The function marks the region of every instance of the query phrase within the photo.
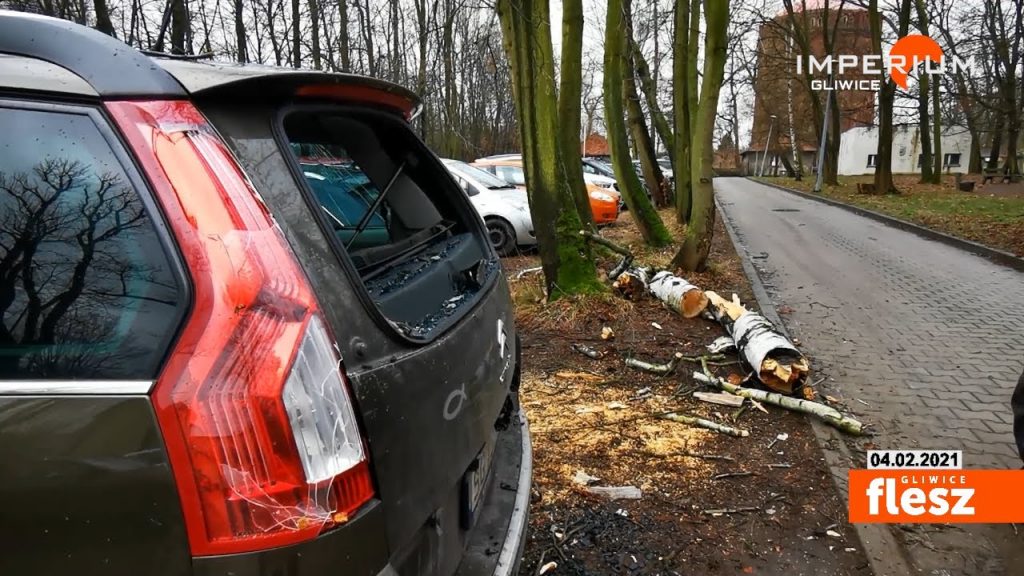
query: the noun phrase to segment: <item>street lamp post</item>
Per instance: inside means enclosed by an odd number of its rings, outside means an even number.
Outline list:
[[[761,167],[759,171],[759,176],[763,176],[770,142],[775,121],[778,117],[774,114],[770,116],[770,124],[769,128],[768,137],[766,141],[763,154],[762,159]]]

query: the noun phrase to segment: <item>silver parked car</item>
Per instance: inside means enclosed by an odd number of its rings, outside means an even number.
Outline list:
[[[444,164],[467,195],[486,225],[491,243],[500,255],[505,256],[512,254],[520,246],[534,246],[537,242],[530,213],[527,192],[485,171],[458,160],[442,159]]]

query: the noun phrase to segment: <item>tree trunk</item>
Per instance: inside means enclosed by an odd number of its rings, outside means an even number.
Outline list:
[[[292,34],[292,49],[291,62],[293,68],[301,68],[301,29],[300,0],[291,0],[291,8],[292,24],[291,28]]]
[[[339,48],[340,68],[342,72],[351,72],[350,51],[350,39],[348,29],[348,0],[338,0],[339,18]],[[421,90],[419,94],[424,94]]]
[[[632,136],[646,186],[658,208],[668,207],[669,184],[656,160],[656,153],[639,99],[634,72],[633,52],[630,41],[627,45],[626,66],[623,84],[623,96],[626,107],[628,124]],[[632,37],[632,25],[627,25],[626,33]]]
[[[558,116],[561,122],[561,129],[559,133],[560,145],[566,168],[566,176],[571,194],[581,220],[586,229],[594,229],[593,215],[585,182],[583,177],[580,140],[581,124],[582,78],[582,54],[584,21],[582,0],[562,0],[562,40],[560,70],[560,86],[558,100]]]
[[[918,132],[921,145],[921,158],[920,163],[921,183],[933,183],[935,179],[931,145],[932,137],[929,119],[931,113],[929,103],[930,90],[928,74],[922,71],[919,77],[919,92],[918,99],[919,127]]]
[[[879,94],[879,138],[876,153],[877,165],[875,169],[874,187],[878,193],[897,193],[892,176],[892,150],[893,128],[893,114],[896,86],[891,79],[881,80],[881,88]],[[868,13],[871,31],[872,53],[882,54],[881,45],[883,32],[881,15],[878,6],[878,0],[869,0]],[[900,37],[905,36],[909,24],[910,0],[901,0],[900,11],[900,24],[901,29]]]
[[[562,295],[601,291],[603,287],[597,279],[596,270],[584,238],[579,233],[582,223],[564,177],[565,167],[558,142],[559,122],[555,90],[553,53],[550,30],[550,9],[548,0],[498,0],[497,9],[503,32],[503,43],[510,63],[514,99],[516,104],[523,155],[524,169],[548,297],[553,300]]]
[[[991,146],[990,151],[986,165],[986,169],[994,171],[998,169],[999,161],[999,155],[1001,151],[1004,128],[1003,115],[997,113],[997,118],[992,134]]]
[[[188,19],[187,0],[172,0],[170,31],[171,41],[171,53],[176,54],[186,54],[186,39],[188,31],[189,23]]]
[[[94,0],[94,9],[96,16],[96,29],[103,33],[116,38],[116,34],[114,30],[106,0]]]
[[[933,105],[932,122],[933,136],[932,140],[934,169],[934,182],[939,185],[942,181],[942,175],[944,160],[941,137],[942,137],[941,105],[939,100],[940,94],[940,81],[937,77],[931,86],[932,92],[932,107]]]
[[[696,68],[697,44],[691,42],[692,33],[691,20],[697,21],[701,9],[699,0],[676,0],[674,22],[673,53],[673,123],[674,127],[673,150],[673,162],[676,217],[679,224],[688,224],[692,210],[690,152],[692,138],[691,123],[692,107],[696,107],[696,87],[691,85],[697,83]]]
[[[680,267],[687,271],[703,271],[706,266],[714,230],[715,210],[712,177],[713,145],[713,134],[717,111],[719,94],[723,81],[728,40],[729,0],[721,0],[705,6],[705,26],[706,30],[703,77],[694,125],[690,156],[691,168],[691,185],[693,192],[693,209],[683,244],[673,260],[672,267]]]
[[[310,28],[311,54],[314,69],[318,70],[322,69],[320,37],[320,13],[319,0],[308,0]]]
[[[236,41],[236,61],[240,63],[244,63],[248,62],[246,27],[244,21],[244,15],[243,0],[234,0],[234,22]]]
[[[620,191],[640,232],[646,243],[652,246],[663,246],[669,244],[672,239],[651,202],[647,197],[631,162],[628,139],[624,117],[623,93],[627,59],[626,22],[629,13],[628,0],[608,0],[604,62],[604,84],[605,120],[613,166]]]
[[[664,145],[673,168],[675,160],[673,131],[667,119],[658,102],[656,84],[652,78],[649,66],[634,38],[630,38],[631,50],[634,57],[636,73],[640,83],[640,88],[644,96],[647,106],[652,118],[652,122],[659,137]]]

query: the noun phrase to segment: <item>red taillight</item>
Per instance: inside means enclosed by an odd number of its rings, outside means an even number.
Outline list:
[[[341,365],[309,284],[282,234],[226,148],[199,111],[189,101],[113,102],[106,106],[131,145],[150,180],[190,270],[194,284],[194,307],[157,383],[153,399],[181,497],[193,555],[223,554],[265,549],[311,538],[342,521],[374,495],[370,473]]]

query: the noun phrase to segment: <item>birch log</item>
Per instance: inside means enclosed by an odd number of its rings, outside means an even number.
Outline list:
[[[714,377],[702,372],[694,372],[693,376],[696,381],[715,386],[725,391],[739,396],[774,405],[790,410],[812,415],[833,426],[845,432],[855,435],[862,435],[864,432],[862,423],[841,413],[833,408],[819,403],[791,397],[768,391],[742,387],[734,385],[723,379]]]
[[[707,306],[709,301],[704,292],[684,279],[666,271],[657,272],[652,275],[650,271],[642,268],[634,268],[626,271],[618,276],[612,286],[628,297],[641,290],[645,290],[655,296],[675,312],[686,318],[692,318],[698,316]]]
[[[791,394],[803,385],[807,378],[810,370],[809,362],[787,337],[782,335],[769,320],[757,313],[746,309],[735,294],[731,302],[712,291],[705,292],[710,304],[709,309],[716,320],[722,324],[732,337],[740,353],[749,364],[757,370],[758,379],[772,390],[786,394]]]

